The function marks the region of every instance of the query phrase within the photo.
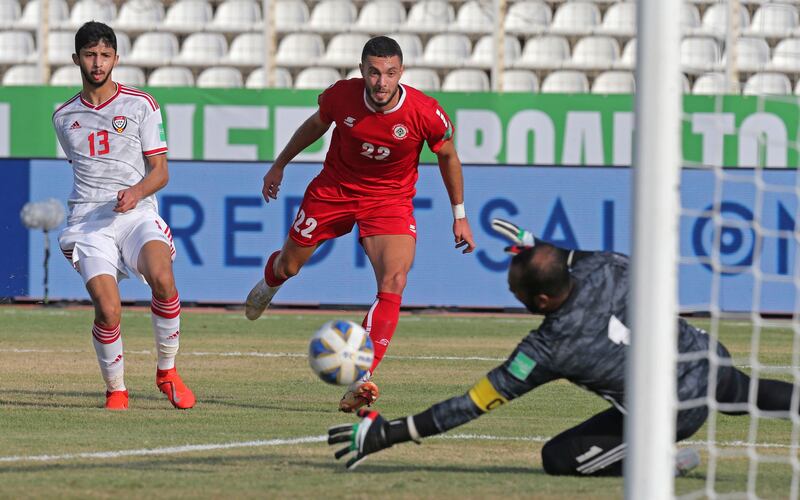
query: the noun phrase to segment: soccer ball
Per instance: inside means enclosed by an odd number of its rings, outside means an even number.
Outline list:
[[[372,365],[374,354],[372,342],[363,327],[351,321],[335,320],[326,323],[312,336],[309,347],[309,363],[313,371],[324,381],[330,384],[349,385],[365,375]]]

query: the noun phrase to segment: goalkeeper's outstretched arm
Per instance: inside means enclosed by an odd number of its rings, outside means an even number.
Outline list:
[[[499,218],[494,218],[491,222],[491,226],[494,231],[505,238],[511,245],[506,247],[505,251],[510,254],[515,255],[519,253],[526,248],[536,246],[546,242],[536,237],[529,231],[519,227],[513,223]],[[566,253],[567,266],[571,267],[579,260],[595,252],[563,248],[553,245]]]

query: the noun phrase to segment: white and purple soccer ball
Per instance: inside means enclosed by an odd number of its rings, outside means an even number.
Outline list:
[[[348,385],[364,376],[370,368],[374,358],[373,344],[363,327],[351,321],[335,320],[326,323],[312,336],[309,347],[309,363],[313,371],[324,381],[330,384],[343,385]]]

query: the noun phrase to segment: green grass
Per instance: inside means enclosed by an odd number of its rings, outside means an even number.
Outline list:
[[[335,411],[342,389],[321,383],[311,372],[304,357],[309,336],[323,321],[335,316],[361,320],[359,313],[321,314],[272,313],[257,322],[247,322],[241,312],[221,313],[186,309],[183,316],[180,370],[198,397],[198,405],[190,411],[175,411],[154,387],[155,358],[148,310],[126,308],[123,317],[123,336],[126,352],[126,380],[131,396],[129,412],[107,412],[102,407],[104,391],[90,340],[91,309],[0,306],[0,497],[123,498],[133,497],[190,498],[338,497],[375,498],[461,497],[618,498],[623,494],[621,479],[549,477],[542,472],[539,454],[543,437],[553,436],[608,406],[604,401],[565,382],[554,382],[476,421],[451,431],[447,438],[430,438],[420,446],[406,443],[369,458],[355,473],[346,473],[323,442],[233,448],[149,456],[3,461],[3,457],[71,454],[321,436],[330,425],[354,421],[353,417]],[[388,418],[421,411],[433,403],[463,392],[498,362],[418,359],[418,355],[504,358],[537,321],[535,317],[419,315],[403,315],[388,356],[375,377],[383,394],[376,407]],[[758,350],[761,363],[791,364],[791,330],[784,328],[764,329]],[[778,463],[764,463],[758,468],[757,493],[764,498],[786,497],[791,479],[791,466]],[[745,491],[749,461],[743,457],[720,458],[714,486],[718,492]],[[751,325],[731,322],[722,327],[722,337],[738,361],[748,363]],[[725,442],[748,439],[749,418],[719,416],[716,439]],[[778,420],[760,420],[757,442],[790,444],[791,423]],[[704,455],[703,465],[689,476],[675,481],[679,494],[705,488],[708,458]],[[787,457],[787,448],[759,448],[768,457]],[[257,357],[249,353],[292,353],[296,356]],[[499,439],[466,439],[464,435],[488,435]],[[706,440],[705,427],[693,439]],[[245,355],[219,355],[236,351]]]

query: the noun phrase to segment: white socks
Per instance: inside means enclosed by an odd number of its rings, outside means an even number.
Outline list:
[[[151,316],[157,351],[159,370],[167,370],[175,367],[175,357],[178,351],[179,346],[180,324],[180,300],[177,293],[173,298],[165,301],[161,301],[155,297],[152,298],[151,307],[152,314]]]
[[[124,377],[123,345],[121,340],[120,325],[110,328],[94,323],[92,331],[93,337],[93,343],[96,353],[101,373],[109,392],[120,391],[125,390]]]

